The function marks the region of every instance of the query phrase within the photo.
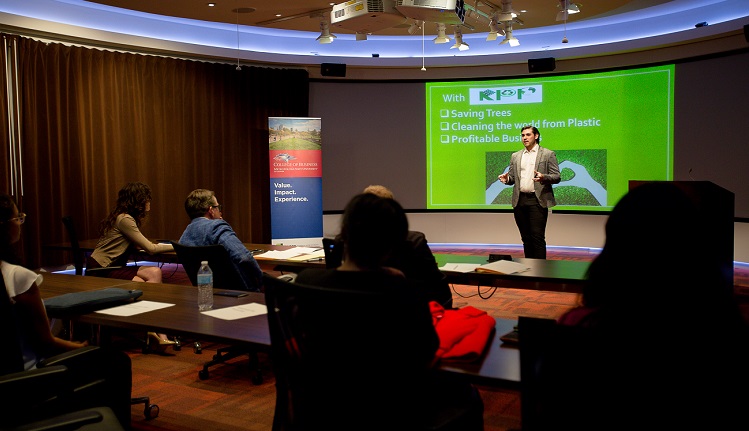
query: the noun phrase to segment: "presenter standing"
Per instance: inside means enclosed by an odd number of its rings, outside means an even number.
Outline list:
[[[546,259],[546,247],[545,232],[550,208],[556,205],[552,184],[558,184],[561,179],[558,162],[554,151],[540,147],[540,133],[536,127],[529,125],[524,125],[521,130],[521,139],[525,149],[513,153],[508,171],[497,176],[501,182],[508,185],[513,185],[512,204],[516,223],[520,232],[524,250],[524,257],[529,258]]]

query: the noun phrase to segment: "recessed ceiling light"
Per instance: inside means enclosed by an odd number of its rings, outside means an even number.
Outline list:
[[[208,3],[207,6],[210,7],[215,7],[216,4],[214,3]]]
[[[279,13],[274,15],[277,17],[281,17],[283,15]]]

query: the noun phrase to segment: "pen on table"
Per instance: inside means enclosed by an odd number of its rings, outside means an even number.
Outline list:
[[[306,259],[305,262],[321,261],[324,260],[324,257],[316,257],[314,258]]]

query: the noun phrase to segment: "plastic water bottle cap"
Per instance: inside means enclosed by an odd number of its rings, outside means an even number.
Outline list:
[[[204,261],[206,260],[202,261],[201,260],[201,265],[207,265],[208,263],[208,261]]]

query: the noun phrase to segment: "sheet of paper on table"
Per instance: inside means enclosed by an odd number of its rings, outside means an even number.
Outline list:
[[[512,274],[524,272],[530,270],[531,268],[524,264],[512,261],[504,260],[499,260],[497,261],[481,265],[476,268],[476,272],[484,272],[502,274]]]
[[[275,259],[288,260],[297,256],[304,255],[322,250],[311,247],[294,247],[287,250],[270,250],[260,254],[254,256],[255,259]]]
[[[321,260],[325,257],[323,249],[319,249],[309,253],[302,254],[288,259],[286,259],[292,261],[310,261]]]
[[[463,273],[474,272],[475,270],[481,264],[465,263],[447,263],[438,269],[445,271],[459,272]]]
[[[105,309],[97,310],[96,313],[118,316],[130,316],[174,306],[175,304],[150,301],[140,300],[128,304]]]
[[[266,305],[257,303],[249,303],[225,308],[203,311],[202,314],[225,320],[235,320],[265,314],[267,314],[267,309]]]

